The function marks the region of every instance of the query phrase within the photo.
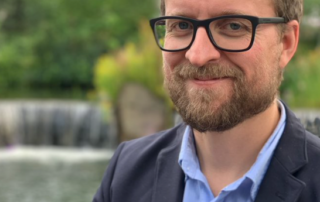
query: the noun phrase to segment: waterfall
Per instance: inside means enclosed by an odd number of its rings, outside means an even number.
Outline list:
[[[39,101],[0,101],[0,146],[28,145],[35,146],[52,146],[75,147],[111,148],[116,146],[116,135],[112,126],[103,119],[103,115],[101,109],[96,105],[89,102],[51,100],[53,101]]]

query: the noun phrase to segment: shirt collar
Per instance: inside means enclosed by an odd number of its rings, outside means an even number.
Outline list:
[[[200,169],[199,162],[197,155],[195,144],[194,136],[192,130],[190,126],[187,126],[184,133],[182,141],[181,148],[179,156],[179,161],[178,161],[180,166],[186,175],[187,176],[193,178],[195,177],[197,169]]]

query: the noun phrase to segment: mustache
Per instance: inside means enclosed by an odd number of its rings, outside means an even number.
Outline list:
[[[210,64],[210,63],[200,67],[193,65],[190,63],[183,63],[185,64],[180,64],[176,66],[173,70],[173,74],[174,76],[184,80],[189,79],[215,79],[222,78],[226,77],[235,79],[239,79],[243,80],[244,76],[244,74],[242,70],[237,67],[232,67],[228,65],[226,65]]]

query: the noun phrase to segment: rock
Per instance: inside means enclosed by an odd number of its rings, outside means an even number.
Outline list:
[[[132,139],[151,134],[164,129],[165,125],[165,120],[168,115],[166,108],[164,103],[152,94],[144,87],[140,85],[136,84],[126,84],[123,88],[119,95],[118,102],[118,119],[120,127],[120,141]]]

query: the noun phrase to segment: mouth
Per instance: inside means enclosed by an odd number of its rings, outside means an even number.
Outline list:
[[[200,81],[209,81],[220,80],[227,79],[231,79],[233,78],[229,77],[225,76],[227,77],[211,77],[213,78],[207,77],[196,77],[191,80]]]
[[[226,82],[231,82],[229,81],[234,79],[231,77],[194,77],[196,78],[191,78],[189,81],[194,84],[196,85],[212,87],[214,85],[220,85]]]

